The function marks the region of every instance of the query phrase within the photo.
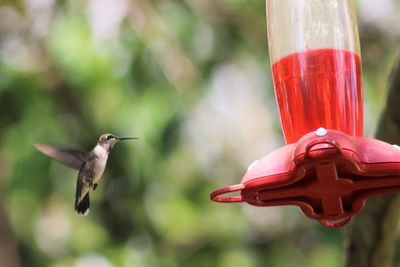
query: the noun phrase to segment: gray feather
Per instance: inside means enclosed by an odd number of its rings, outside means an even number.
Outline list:
[[[87,153],[75,150],[62,148],[50,145],[42,144],[34,144],[35,148],[39,151],[54,159],[63,164],[71,168],[78,170],[80,170],[83,165],[84,164],[88,157]]]

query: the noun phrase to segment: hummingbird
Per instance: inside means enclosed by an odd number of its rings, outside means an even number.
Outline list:
[[[75,200],[75,209],[78,214],[85,215],[89,213],[90,202],[89,197],[89,191],[96,189],[105,169],[109,154],[112,149],[119,141],[137,139],[136,137],[119,137],[109,133],[107,133],[100,136],[95,147],[90,152],[85,152],[44,144],[36,144],[34,145],[36,149],[50,157],[67,166],[74,169],[79,170],[76,187]]]

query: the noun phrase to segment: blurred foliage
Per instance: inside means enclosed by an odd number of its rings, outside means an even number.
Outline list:
[[[305,266],[332,267],[341,266],[344,258],[345,230],[328,229],[304,217],[297,208],[256,208],[245,205],[220,205],[209,201],[209,192],[222,185],[239,182],[247,164],[283,144],[273,93],[266,42],[264,0],[137,0],[133,1],[91,0],[28,0],[0,2],[0,200],[15,239],[21,266],[78,266],[194,266],[240,267],[265,266]],[[400,1],[388,0],[377,9],[371,0],[358,1],[365,88],[366,135],[372,135],[377,117],[384,101],[386,79],[398,46],[400,29],[393,24],[400,9]],[[122,143],[113,150],[103,179],[92,198],[91,214],[86,217],[77,216],[72,208],[76,173],[33,150],[33,143],[41,142],[65,145],[89,150],[103,132],[140,137],[138,141]],[[0,266],[5,266],[0,257]]]

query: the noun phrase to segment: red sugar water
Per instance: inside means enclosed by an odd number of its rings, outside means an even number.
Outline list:
[[[294,143],[304,135],[321,127],[338,130],[353,136],[363,136],[363,116],[362,93],[361,66],[360,57],[351,51],[332,49],[317,49],[289,55],[274,63],[272,67],[274,79],[275,91],[280,113],[283,132],[287,144]]]

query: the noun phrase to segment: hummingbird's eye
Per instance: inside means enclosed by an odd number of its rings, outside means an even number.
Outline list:
[[[107,138],[107,140],[109,140],[113,138],[113,136],[112,135],[108,135]]]

